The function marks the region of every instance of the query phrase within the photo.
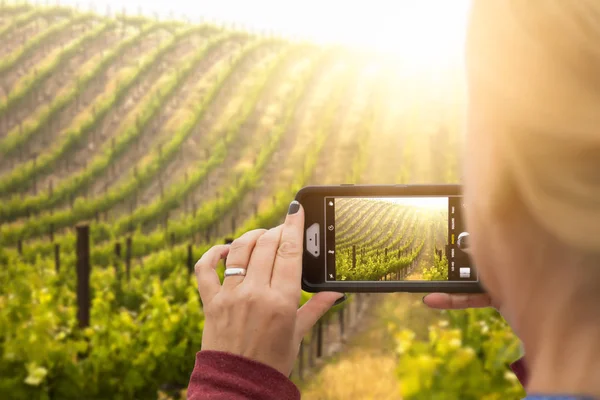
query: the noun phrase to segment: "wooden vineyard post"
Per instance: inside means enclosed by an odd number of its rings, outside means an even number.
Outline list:
[[[309,345],[308,354],[308,360],[309,368],[313,368],[315,365],[315,353],[313,349],[314,349],[316,341],[316,331],[317,327],[315,325],[312,330],[312,333]]]
[[[350,327],[352,326],[352,316],[351,312],[352,302],[349,302],[344,308],[346,316],[346,320],[349,328]]]
[[[176,240],[175,233],[173,232],[171,232],[170,237],[171,241],[171,245],[172,247],[175,246]]]
[[[59,243],[55,243],[54,248],[54,256],[55,266],[55,270],[57,274],[60,272],[60,245]]]
[[[388,248],[386,247],[384,251],[384,255],[386,263],[388,260]]]
[[[49,237],[51,242],[54,242],[54,225],[55,224],[51,223],[49,225]]]
[[[114,265],[115,273],[115,277],[119,282],[121,277],[120,270],[119,266],[122,259],[122,251],[121,244],[120,242],[116,242],[114,247],[114,251],[116,259]]]
[[[126,241],[126,252],[125,256],[126,272],[126,276],[128,283],[130,280],[131,261],[132,251],[132,238],[127,236]]]
[[[352,248],[352,266],[353,270],[356,270],[356,245],[353,245]]]
[[[348,310],[351,305],[350,302],[347,301],[345,305],[341,310],[344,315],[344,320],[348,327],[352,326],[351,325],[351,321],[349,318]]]
[[[188,244],[187,249],[187,256],[188,272],[190,275],[194,273],[194,266],[193,253],[192,244]]]
[[[77,282],[77,306],[78,304],[77,316],[80,328],[84,328],[89,326],[90,298],[90,259],[89,226],[85,225],[76,226],[76,250]]]
[[[323,355],[323,326],[322,319],[318,319],[320,320],[317,323],[317,358],[321,358]]]
[[[344,320],[344,309],[347,307],[342,307],[338,312],[339,320],[340,334],[340,338],[343,339],[345,331]]]
[[[23,253],[23,246],[22,241],[20,238],[17,242],[17,250],[19,255],[22,255]]]

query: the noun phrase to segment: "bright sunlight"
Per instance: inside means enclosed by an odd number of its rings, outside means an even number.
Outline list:
[[[93,4],[96,11],[104,13],[109,6],[111,13],[120,12],[124,9],[130,14],[157,15],[162,18],[171,16],[197,22],[202,18],[212,21],[230,24],[234,23],[249,30],[271,32],[292,38],[312,41],[325,44],[340,44],[387,53],[401,62],[403,67],[431,71],[437,71],[462,64],[462,52],[470,0],[355,0],[351,1],[335,0],[306,0],[299,2],[268,0],[230,0],[208,1],[168,0],[128,1],[124,4],[123,0],[95,0]],[[62,0],[61,2],[87,8],[87,3],[79,0]]]

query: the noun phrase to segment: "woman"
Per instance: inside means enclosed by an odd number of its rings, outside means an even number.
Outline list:
[[[425,299],[430,306],[448,308],[460,300],[467,306],[497,305],[523,343],[527,356],[527,399],[592,398],[600,399],[600,51],[600,3],[596,0],[475,0],[470,21],[467,53],[469,100],[466,154],[464,165],[466,220],[471,235],[472,256],[489,297],[433,295]],[[248,232],[229,247],[216,245],[197,264],[198,285],[207,312],[202,349],[198,354],[189,389],[190,399],[299,399],[299,394],[288,378],[302,337],[340,295],[322,292],[297,311],[300,288],[303,211],[298,203],[292,203],[285,224],[274,229]],[[227,268],[243,268],[247,275],[227,277],[221,287],[213,266],[227,255]]]

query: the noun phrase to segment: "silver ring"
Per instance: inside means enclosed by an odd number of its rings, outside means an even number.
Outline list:
[[[226,268],[224,273],[224,277],[233,276],[245,276],[246,274],[246,269],[242,268]]]

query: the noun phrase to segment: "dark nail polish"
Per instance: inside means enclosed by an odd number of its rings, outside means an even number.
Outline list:
[[[288,215],[290,215],[294,214],[298,212],[300,208],[300,204],[298,201],[294,200],[290,205],[288,211]]]
[[[335,301],[334,306],[338,305],[346,301],[348,297],[347,297],[345,293],[343,296]]]

